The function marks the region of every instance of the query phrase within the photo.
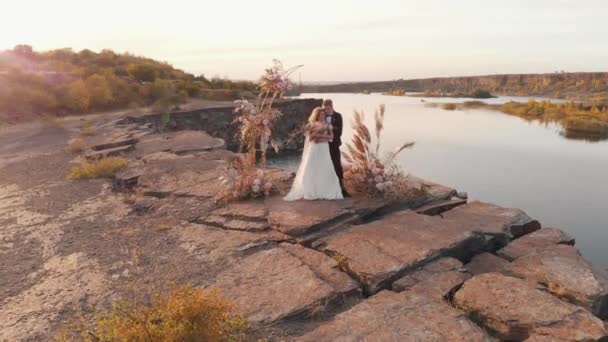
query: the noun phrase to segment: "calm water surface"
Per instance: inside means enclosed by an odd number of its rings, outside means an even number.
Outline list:
[[[333,98],[335,109],[345,116],[344,141],[350,141],[352,134],[350,119],[355,109],[366,112],[366,121],[373,127],[373,111],[380,104],[386,104],[385,128],[381,148],[386,151],[394,149],[405,141],[416,141],[415,147],[402,153],[399,161],[405,170],[418,176],[467,192],[470,198],[525,210],[529,215],[540,220],[543,225],[561,228],[575,237],[579,248],[585,256],[599,265],[608,266],[608,176],[608,141],[592,142],[565,139],[561,134],[558,126],[532,123],[494,111],[482,109],[454,111],[425,107],[420,98],[356,94],[303,94],[301,98]],[[299,162],[299,155],[273,162],[277,165],[296,169]],[[484,101],[490,103],[503,103],[509,100],[528,101],[527,97],[500,97]],[[469,99],[428,98],[426,102],[462,102]]]

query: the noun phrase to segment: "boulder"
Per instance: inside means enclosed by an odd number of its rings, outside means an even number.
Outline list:
[[[324,238],[320,248],[342,262],[345,268],[364,285],[366,292],[372,294],[389,285],[395,280],[410,271],[442,256],[453,256],[465,259],[485,247],[486,240],[481,234],[464,229],[462,224],[433,216],[421,215],[409,210],[405,210],[384,217],[370,223],[352,226],[346,229]]]
[[[603,322],[585,309],[565,302],[540,289],[531,282],[497,273],[484,273],[467,280],[454,297],[453,304],[457,307],[473,316],[480,323],[486,327],[502,340],[522,341],[532,336],[547,336],[555,340],[578,341],[595,341],[605,336],[606,332]]]
[[[506,243],[506,242],[515,237],[516,238],[540,229],[540,223],[530,217],[520,209],[506,208],[483,202],[475,201],[458,207],[442,214],[444,218],[449,220],[458,221],[468,226],[468,229],[482,232],[487,235],[496,237]]]
[[[474,275],[493,272],[503,273],[508,271],[510,264],[507,260],[490,253],[485,252],[478,255],[474,256],[470,262],[465,265],[465,267],[470,273]]]
[[[412,289],[420,291],[427,291],[431,294],[435,294],[437,299],[442,299],[449,294],[455,288],[463,283],[471,276],[463,269],[463,265],[459,260],[449,257],[445,257],[437,260],[426,265],[420,269],[413,272],[395,281],[392,285],[392,290],[396,292],[400,292]]]
[[[549,291],[557,296],[577,305],[585,307],[600,318],[608,318],[608,278],[605,271],[596,268],[588,261],[582,257],[576,248],[568,245],[555,245],[551,248],[521,257],[512,262],[511,271],[513,275],[537,282],[547,287]]]
[[[255,324],[262,323],[272,323],[283,319],[319,311],[329,306],[333,300],[344,296],[357,294],[358,284],[338,269],[338,265],[335,261],[323,254],[298,245],[282,244],[275,248],[260,251],[245,258],[217,276],[212,286],[219,289],[238,306],[240,311],[247,320]]]
[[[428,296],[424,292],[410,291],[398,293],[387,291],[383,291],[342,313],[310,332],[295,340],[300,341],[320,342],[325,341],[491,341],[483,330],[472,322],[462,313],[442,301],[438,301]]]
[[[497,254],[511,261],[523,256],[550,248],[558,244],[574,245],[574,239],[560,229],[554,228],[543,228],[539,230],[515,240],[497,252]]]

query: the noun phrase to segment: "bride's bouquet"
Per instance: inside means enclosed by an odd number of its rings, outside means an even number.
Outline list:
[[[329,124],[321,122],[316,122],[314,123],[308,123],[306,126],[306,133],[308,137],[309,137],[311,141],[317,141],[319,137],[326,136],[332,133],[332,128],[331,124]]]

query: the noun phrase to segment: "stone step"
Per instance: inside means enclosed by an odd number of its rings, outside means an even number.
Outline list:
[[[86,160],[96,160],[112,156],[117,156],[133,150],[135,146],[131,145],[123,145],[125,146],[121,146],[92,152],[85,155]]]
[[[453,303],[456,307],[472,315],[489,330],[493,332],[500,340],[517,341],[525,340],[531,336],[545,336],[554,341],[596,341],[606,336],[606,331],[602,321],[583,308],[562,301],[548,293],[539,289],[532,283],[524,280],[495,273],[486,273],[476,276],[465,282],[461,289],[456,292]]]
[[[513,241],[503,248],[498,251],[497,254],[506,259],[511,261],[523,256],[551,248],[558,244],[575,245],[575,240],[567,234],[561,230],[556,228],[543,228],[539,230],[527,235]]]
[[[505,243],[510,240],[530,233],[540,229],[540,223],[530,217],[520,209],[510,208],[504,208],[493,204],[476,201],[457,207],[442,214],[443,218],[453,221],[457,221],[466,226],[471,230],[480,231],[489,236],[494,236],[499,239],[506,239]]]
[[[138,141],[138,139],[134,138],[129,138],[125,139],[119,140],[99,144],[91,147],[95,151],[99,151],[111,149],[123,146],[135,145]]]

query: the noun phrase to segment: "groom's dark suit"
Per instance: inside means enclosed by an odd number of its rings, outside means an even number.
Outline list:
[[[333,129],[333,140],[329,143],[329,147],[331,159],[336,173],[338,177],[343,194],[347,195],[343,182],[343,170],[341,160],[341,156],[340,147],[342,143],[341,139],[343,128],[343,122],[342,115],[339,113],[334,111],[331,117],[331,122]]]

